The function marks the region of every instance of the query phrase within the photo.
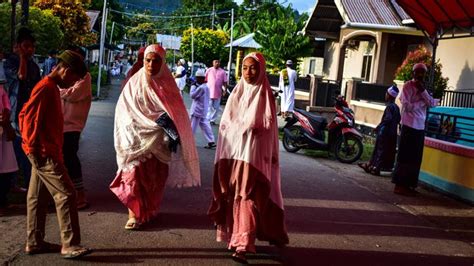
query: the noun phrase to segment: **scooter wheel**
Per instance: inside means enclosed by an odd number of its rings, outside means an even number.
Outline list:
[[[298,152],[301,148],[295,145],[295,141],[285,132],[284,133],[282,142],[285,150],[291,153],[295,153]],[[289,129],[290,132],[295,136],[299,136],[301,131],[301,128],[297,126],[291,126]]]
[[[361,139],[353,135],[349,135],[345,137],[341,136],[337,139],[334,152],[337,160],[341,162],[350,164],[358,160],[361,156],[363,152],[363,145]]]

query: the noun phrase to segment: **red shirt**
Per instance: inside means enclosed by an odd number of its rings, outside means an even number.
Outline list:
[[[19,125],[22,138],[22,147],[26,154],[33,154],[45,157],[49,157],[59,162],[63,161],[62,151],[63,141],[63,116],[59,91],[56,82],[47,76],[38,83],[33,89],[29,100],[24,105],[19,115]]]

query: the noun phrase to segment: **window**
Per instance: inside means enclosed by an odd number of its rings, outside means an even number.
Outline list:
[[[316,68],[316,59],[311,59],[310,61],[309,68],[309,73],[307,74],[315,74]]]
[[[372,60],[373,56],[371,55],[364,55],[363,57],[363,61],[361,78],[362,78],[366,81],[370,81],[371,68]]]

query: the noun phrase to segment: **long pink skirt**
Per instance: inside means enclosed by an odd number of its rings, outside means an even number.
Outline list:
[[[115,194],[124,205],[134,213],[138,222],[143,223],[148,221],[157,215],[163,197],[165,185],[168,175],[168,165],[159,161],[156,157],[152,156],[152,157],[143,162],[129,171],[120,170],[110,186],[111,191]]]
[[[242,251],[255,253],[255,245],[257,230],[257,210],[254,201],[249,199],[245,200],[240,197],[232,202],[234,203],[229,205],[227,211],[228,218],[226,219],[227,223],[223,225],[217,225],[217,242],[227,242],[229,249],[235,248],[238,251]]]

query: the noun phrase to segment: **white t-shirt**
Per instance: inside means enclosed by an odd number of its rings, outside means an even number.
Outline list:
[[[185,74],[185,68],[182,66],[177,66],[176,70],[176,74],[180,74],[184,76],[180,77],[181,78],[175,78],[175,80],[179,89],[182,90],[183,90],[186,84],[186,75],[184,75],[182,74]]]

